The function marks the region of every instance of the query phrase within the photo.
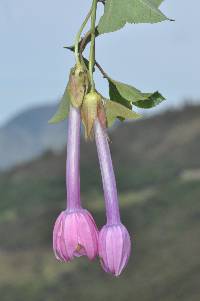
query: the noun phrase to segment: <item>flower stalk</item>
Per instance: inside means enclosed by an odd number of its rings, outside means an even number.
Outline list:
[[[95,34],[96,30],[95,26],[96,20],[96,16],[97,4],[98,0],[93,0],[92,6],[91,23],[91,44],[90,48],[89,65],[89,71],[91,87],[91,91],[94,92],[95,90],[95,85],[93,75],[94,66],[95,62],[95,38],[96,38]]]
[[[82,32],[90,18],[93,10],[93,6],[91,6],[91,8],[83,22],[76,36],[75,43],[74,52],[77,66],[78,65],[80,64],[79,49],[79,44],[81,37]]]

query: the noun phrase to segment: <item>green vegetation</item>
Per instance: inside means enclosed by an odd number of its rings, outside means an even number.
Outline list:
[[[163,115],[130,124],[125,124],[116,132],[111,133],[111,145],[119,188],[122,219],[132,235],[133,247],[131,259],[127,268],[120,278],[116,279],[104,273],[101,269],[98,261],[92,264],[84,258],[79,259],[69,264],[60,264],[54,258],[51,245],[51,239],[53,223],[60,211],[65,207],[65,152],[57,156],[49,153],[37,160],[0,175],[0,301],[33,301],[92,300],[97,301],[106,300],[127,301],[131,300],[142,301],[200,301],[200,288],[199,284],[200,270],[199,252],[200,248],[200,180],[198,176],[200,168],[199,154],[200,140],[200,130],[196,125],[200,123],[200,107],[191,107],[179,112],[168,112]],[[105,217],[103,199],[97,162],[94,145],[82,143],[82,198],[85,205],[93,212],[99,226],[104,225]],[[124,148],[125,141],[129,141],[128,149]]]

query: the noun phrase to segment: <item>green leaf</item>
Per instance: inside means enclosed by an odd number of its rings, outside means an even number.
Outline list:
[[[132,86],[116,81],[113,80],[109,78],[108,80],[109,84],[109,90],[110,98],[115,101],[120,103],[128,108],[133,104],[134,105],[141,108],[150,108],[154,107],[159,104],[165,99],[158,91],[151,93],[143,93],[139,90]]]
[[[110,0],[106,0],[104,13],[99,22],[98,28],[98,32],[101,34],[111,32],[118,30],[123,27],[127,23],[155,23],[167,20],[169,20],[159,9],[160,4],[165,0]]]
[[[158,8],[164,0],[153,0],[153,2]]]
[[[156,106],[165,100],[165,98],[157,91],[151,94],[148,94],[147,92],[146,96],[147,94],[147,98],[145,100],[137,101],[139,102],[134,102],[134,105],[140,108],[149,109],[147,108],[152,108]]]
[[[66,119],[68,115],[70,103],[70,100],[68,90],[68,84],[65,90],[64,94],[60,102],[58,109],[53,117],[50,119],[48,123],[53,124],[54,124],[58,123]]]
[[[117,88],[112,81],[109,81],[109,93],[110,99],[115,100],[115,102],[117,102],[121,104],[130,109],[132,108],[132,106],[130,102],[121,96]]]
[[[118,103],[114,101],[108,100],[105,104],[105,108],[107,120],[108,126],[111,126],[115,120],[116,118],[131,119],[136,119],[142,116],[133,111]]]

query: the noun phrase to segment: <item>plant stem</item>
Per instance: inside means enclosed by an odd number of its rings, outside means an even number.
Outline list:
[[[87,45],[87,43],[89,43],[91,35],[90,30],[88,33],[87,32],[85,36],[80,42],[80,56],[83,57],[82,54],[82,53]],[[108,74],[107,74],[99,63],[95,60],[95,64],[96,66],[99,70],[103,76],[105,78],[109,79],[109,78]],[[65,47],[69,50],[73,52],[74,52],[74,46],[69,46],[71,47]],[[97,38],[97,35],[96,36]]]
[[[80,53],[84,51],[88,43],[90,43],[91,39],[91,34],[90,30],[84,35],[85,36],[81,38],[79,44],[79,51]],[[73,46],[65,46],[64,48],[74,52],[75,50],[75,45],[71,45]],[[99,35],[99,31],[98,33],[97,25],[95,31],[95,36],[98,37]]]
[[[85,49],[87,45],[91,40],[91,33],[89,30],[81,40],[80,43],[80,53],[82,56],[82,53]],[[96,25],[95,32],[95,36],[96,38],[99,34],[97,28],[97,27]]]
[[[76,36],[75,43],[75,48],[74,48],[76,63],[79,64],[80,64],[79,53],[79,44],[82,32],[88,21],[91,16],[91,15],[93,11],[93,4],[90,10],[82,24],[79,31],[78,32]]]
[[[96,28],[95,30],[96,16],[97,4],[98,0],[93,0],[92,6],[91,23],[91,44],[90,48],[89,65],[89,71],[91,86],[91,91],[95,91],[95,85],[93,76],[93,72],[95,61],[95,34]]]
[[[103,76],[105,78],[109,79],[109,77],[105,71],[103,69],[100,64],[96,61],[95,60],[95,64]]]

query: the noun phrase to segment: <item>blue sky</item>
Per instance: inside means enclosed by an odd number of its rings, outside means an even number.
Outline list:
[[[82,20],[89,8],[91,0],[77,0],[71,1],[35,0],[0,0],[0,34],[1,38],[0,59],[0,125],[8,119],[23,109],[40,104],[56,102],[62,94],[66,84],[69,68],[75,63],[72,54],[63,49],[63,45],[71,45],[75,34],[79,27]],[[199,16],[200,4],[199,0],[185,1],[166,0],[161,7],[166,15],[177,20],[174,22],[165,22],[153,25],[127,25],[123,30],[110,34],[104,35],[97,40],[97,59],[112,78],[129,83],[146,92],[159,89],[169,100],[159,108],[181,105],[185,99],[190,98],[194,100],[200,99],[200,82],[199,78],[200,62],[200,41],[199,36],[200,20]],[[97,86],[106,96],[107,92],[107,83],[97,75]]]

